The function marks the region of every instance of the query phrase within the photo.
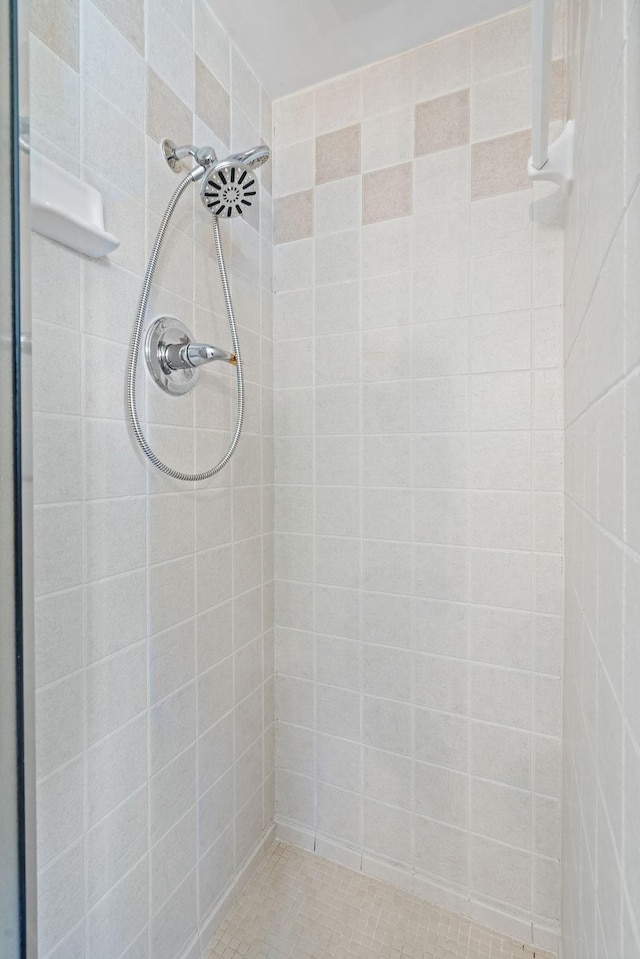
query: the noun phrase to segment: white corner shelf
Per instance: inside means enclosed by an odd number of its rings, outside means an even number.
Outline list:
[[[118,248],[119,240],[105,230],[102,196],[99,191],[32,149],[30,155],[31,181],[31,228],[37,232],[91,258],[102,257]]]

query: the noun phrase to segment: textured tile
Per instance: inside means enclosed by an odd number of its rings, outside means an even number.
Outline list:
[[[306,238],[313,235],[313,203],[314,199],[312,190],[307,190],[274,199],[274,243],[279,244]]]
[[[138,49],[140,53],[144,53],[145,39],[144,0],[96,0],[96,5],[123,35]]]
[[[195,61],[195,112],[207,125],[225,144],[230,145],[230,99],[228,94],[219,82],[213,75],[200,58],[196,56]]]
[[[511,134],[491,140],[473,144],[471,150],[471,197],[475,199],[531,188],[531,182],[527,173],[527,162],[531,152],[531,135],[529,130]]]
[[[168,136],[176,143],[189,143],[192,135],[192,115],[191,111],[151,68],[147,67],[146,131],[147,135],[159,144],[163,138]]]
[[[334,959],[385,957],[392,959],[521,959],[553,959],[552,954],[519,942],[384,882],[281,842],[276,842],[216,932],[207,959],[272,959],[306,959],[310,956],[330,956]],[[374,818],[376,809],[388,810],[380,824],[389,854],[398,851],[389,847],[390,831],[389,808],[369,801],[370,816]],[[350,793],[326,787],[342,807],[343,818]],[[432,831],[425,841],[431,853],[438,842],[444,847],[451,844],[450,837],[444,841]],[[516,871],[521,863],[508,861]],[[425,827],[436,825],[423,820]],[[451,787],[443,781],[443,791]],[[462,830],[449,830],[463,836]],[[393,811],[402,818],[401,810]]]
[[[470,132],[470,108],[469,89],[460,91],[418,104],[415,108],[415,141],[414,152],[417,157],[459,147],[469,142]]]
[[[34,0],[30,6],[30,28],[34,34],[77,71],[79,64],[79,0]]]
[[[460,31],[460,32],[417,48],[414,54],[415,66],[416,100],[421,101],[429,100],[469,86],[470,78],[471,43],[472,31]]]
[[[412,211],[412,196],[413,190],[412,163],[407,163],[367,173],[363,177],[362,224],[369,224],[398,217],[409,216]]]
[[[531,15],[529,9],[523,9],[480,25],[471,31],[471,66],[473,82],[477,83],[500,75],[522,69],[531,64]]]
[[[316,181],[317,185],[333,180],[351,176],[359,173],[361,168],[361,127],[359,123],[316,138]]]

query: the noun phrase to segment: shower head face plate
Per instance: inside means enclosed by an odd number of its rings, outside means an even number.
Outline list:
[[[248,208],[253,205],[257,196],[257,185],[255,177],[250,167],[234,156],[213,165],[204,176],[201,189],[201,198],[204,205],[213,215],[228,218],[243,215]]]

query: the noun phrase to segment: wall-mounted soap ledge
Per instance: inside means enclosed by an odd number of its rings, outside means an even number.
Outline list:
[[[32,149],[30,155],[31,177],[31,225],[32,229],[89,257],[99,258],[115,250],[119,245],[119,241],[104,229],[104,216],[102,196],[99,191]]]

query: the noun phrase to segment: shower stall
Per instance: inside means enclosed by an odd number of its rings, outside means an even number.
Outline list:
[[[640,959],[640,651],[640,527],[638,503],[640,164],[640,1],[486,0],[345,2],[268,0],[248,6],[224,0],[0,0],[1,213],[0,550],[0,956],[8,959],[408,959],[510,957]]]

